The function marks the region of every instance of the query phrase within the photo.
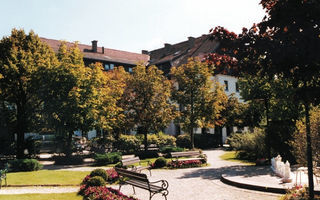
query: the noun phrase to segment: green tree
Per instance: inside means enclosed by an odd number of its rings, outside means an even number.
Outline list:
[[[97,121],[97,127],[103,130],[103,136],[106,137],[105,133],[112,133],[118,138],[120,134],[120,129],[126,126],[125,119],[125,111],[121,104],[123,96],[124,91],[126,86],[126,82],[129,77],[129,73],[126,72],[123,67],[118,67],[114,69],[107,72],[103,72],[103,71],[99,69],[100,79],[97,83],[97,87],[99,96],[99,103]]]
[[[222,100],[227,98],[226,97],[221,87],[211,79],[212,75],[208,67],[207,63],[202,62],[198,59],[190,58],[187,64],[182,65],[178,67],[172,67],[170,74],[172,79],[176,85],[173,92],[173,100],[180,105],[181,109],[180,114],[183,127],[190,134],[191,138],[191,143],[193,149],[194,147],[194,128],[208,126],[213,128],[215,120],[219,117],[220,112],[223,108]]]
[[[175,106],[170,102],[171,92],[171,82],[164,76],[162,71],[155,66],[150,66],[147,68],[144,66],[139,64],[134,68],[132,76],[129,77],[126,84],[127,85],[123,97],[124,97],[123,102],[124,101],[123,105],[126,112],[127,124],[136,124],[140,129],[144,135],[144,140],[145,150],[147,150],[147,134],[151,131],[159,131],[165,128],[175,117]]]
[[[50,84],[52,90],[42,96],[44,100],[44,112],[50,125],[59,133],[64,137],[66,136],[65,152],[67,156],[71,155],[72,145],[72,137],[75,131],[80,130],[85,133],[86,132],[93,129],[95,124],[99,94],[96,89],[99,82],[99,66],[93,65],[89,67],[84,66],[82,55],[76,43],[73,46],[67,47],[66,43],[62,42],[59,48],[57,56],[60,62],[60,65],[54,69],[53,73],[47,74],[44,75]]]
[[[42,75],[49,72],[58,65],[58,63],[54,53],[48,45],[41,42],[38,36],[32,31],[27,34],[22,30],[13,29],[10,36],[2,38],[0,42],[0,99],[9,104],[11,108],[15,110],[15,117],[16,123],[14,132],[17,132],[17,158],[20,158],[24,157],[24,134],[29,131],[33,131],[41,117],[40,112],[42,109],[43,101],[40,100],[39,95],[49,89],[47,80]]]
[[[318,105],[320,100],[320,59],[319,55],[320,47],[320,18],[318,14],[320,7],[320,2],[315,0],[261,0],[261,4],[265,9],[267,14],[263,21],[249,29],[244,29],[242,34],[238,36],[231,36],[230,32],[225,31],[220,28],[214,30],[213,33],[218,38],[223,40],[234,41],[235,48],[233,52],[238,52],[236,56],[241,63],[239,71],[254,74],[260,73],[272,77],[276,76],[279,79],[290,81],[295,92],[295,101],[304,105],[306,124],[306,131],[308,167],[309,191],[310,199],[314,199],[314,187],[312,171],[313,171],[312,160],[312,148],[310,133],[310,108],[312,104]]]

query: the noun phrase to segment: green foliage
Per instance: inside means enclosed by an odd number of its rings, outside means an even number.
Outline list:
[[[132,153],[137,152],[140,148],[141,143],[139,139],[132,135],[120,135],[119,139],[117,140],[116,145],[118,149],[119,150],[123,152],[128,154]]]
[[[39,170],[43,167],[37,160],[33,159],[17,159],[9,162],[9,167],[10,171],[16,172],[23,171],[35,171]]]
[[[138,152],[137,153],[136,151],[135,156],[138,156],[142,161],[142,159],[151,158],[155,158],[159,157],[158,152],[156,151],[140,151]]]
[[[163,157],[159,157],[159,159],[158,157],[154,163],[154,168],[162,168],[166,166],[167,164],[167,160]]]
[[[220,112],[223,108],[223,102],[227,100],[227,98],[222,87],[211,79],[212,74],[207,64],[197,59],[190,58],[187,64],[177,67],[173,67],[170,72],[172,79],[176,84],[173,93],[173,100],[181,106],[180,115],[183,129],[190,134],[191,143],[191,147],[194,148],[194,134],[193,129],[199,127],[214,127],[216,119],[220,118]]]
[[[192,146],[191,147],[191,142],[190,135],[184,134],[182,135],[177,136],[177,140],[176,143],[178,147],[185,148],[191,148]]]
[[[96,152],[101,152],[101,153],[105,152],[106,149],[112,147],[115,140],[113,136],[111,135],[107,135],[109,136],[101,137],[97,137],[90,140],[88,146],[89,146],[91,151]]]
[[[264,130],[255,128],[253,132],[239,133],[233,133],[229,139],[228,140],[229,143],[231,148],[237,151],[237,156],[242,159],[249,160],[254,160],[254,161],[259,158],[264,158],[266,157],[265,138],[265,134]]]
[[[138,125],[145,137],[144,142],[146,150],[148,145],[147,134],[152,131],[159,131],[166,127],[175,117],[175,106],[170,102],[171,92],[171,82],[164,76],[162,71],[155,66],[149,66],[148,68],[143,65],[137,65],[133,70],[133,75],[126,81],[127,86],[124,93],[123,98],[123,109],[127,111],[126,114],[127,124]]]
[[[219,138],[218,134],[195,134],[194,138],[195,142],[195,146],[196,148],[207,149],[209,148],[218,147],[220,143],[220,136]]]
[[[114,164],[121,161],[121,153],[115,152],[111,153],[101,154],[97,153],[94,155],[95,165],[100,166],[111,164]]]
[[[24,158],[24,133],[28,132],[37,131],[39,123],[42,121],[42,115],[39,113],[44,109],[43,104],[43,100],[39,97],[43,94],[47,94],[54,89],[50,85],[50,80],[47,79],[47,75],[51,73],[53,68],[58,67],[58,62],[52,49],[46,44],[41,42],[39,37],[32,31],[27,34],[22,30],[13,29],[10,36],[2,38],[0,42],[0,102],[7,102],[13,111],[14,128],[17,134],[17,158]]]
[[[105,170],[103,169],[96,169],[94,170],[90,173],[90,177],[94,177],[98,176],[101,177],[106,181],[108,180],[108,176]]]
[[[148,144],[154,144],[158,147],[161,148],[161,147],[169,145],[170,146],[175,146],[176,144],[176,138],[173,136],[165,134],[161,132],[160,132],[156,134],[148,134],[147,137]],[[141,141],[141,143],[143,139],[145,138],[137,136]]]
[[[305,166],[307,165],[306,152],[306,125],[305,120],[300,120],[296,122],[297,129],[293,135],[293,139],[289,143],[292,149],[292,151],[295,157],[297,162],[302,165]],[[313,107],[311,111],[310,112],[310,122],[312,147],[313,159],[315,162],[320,163],[320,148],[319,150],[320,142],[320,108],[319,106],[317,107]]]
[[[60,155],[56,155],[58,156],[53,156],[54,164],[57,165],[78,165],[83,164],[83,159],[85,158],[81,155],[74,155],[70,156]]]
[[[87,182],[87,187],[94,187],[107,185],[106,184],[105,179],[100,176],[93,176],[95,177],[91,177]]]
[[[171,152],[183,152],[184,150],[184,148],[172,146],[165,146],[161,148],[160,147],[160,152],[166,154],[170,153]]]

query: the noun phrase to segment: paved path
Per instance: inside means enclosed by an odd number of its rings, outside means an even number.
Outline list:
[[[153,181],[164,179],[169,182],[169,191],[168,200],[199,200],[197,199],[206,200],[244,200],[274,200],[278,199],[279,195],[268,193],[257,192],[238,188],[226,185],[220,181],[221,174],[227,173],[230,169],[234,170],[239,163],[224,161],[218,157],[225,152],[222,150],[209,150],[204,152],[208,157],[208,162],[211,165],[207,167],[172,170],[153,170],[150,180]],[[51,193],[74,192],[79,189],[75,187],[62,187],[58,188],[48,187],[39,187],[35,188],[3,188],[0,190],[0,194],[21,193]],[[136,194],[134,196],[142,200],[149,198],[149,192],[136,187]],[[133,195],[132,186],[126,185],[121,188],[121,192],[127,195]],[[153,200],[164,199],[160,194],[156,194],[153,198]],[[84,170],[93,168],[80,168],[77,170]],[[117,189],[118,189],[118,186],[111,186]],[[72,169],[76,171],[76,168]]]

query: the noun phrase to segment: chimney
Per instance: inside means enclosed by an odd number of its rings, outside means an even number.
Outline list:
[[[102,47],[102,54],[104,54],[104,47]]]
[[[171,51],[172,47],[172,45],[168,43],[165,43],[164,45],[165,47],[164,48],[166,53],[169,53]]]
[[[98,41],[97,40],[93,40],[92,43],[92,52],[96,53],[97,51],[97,43]]]
[[[142,54],[149,55],[149,51],[147,50],[142,50]]]
[[[189,48],[192,48],[193,47],[195,42],[195,38],[193,37],[188,37],[188,40]]]

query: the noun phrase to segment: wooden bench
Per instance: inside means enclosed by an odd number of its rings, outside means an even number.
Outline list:
[[[172,158],[175,158],[175,161],[179,161],[196,160],[206,160],[206,155],[204,154],[202,154],[198,151],[187,151],[185,152],[172,152],[170,153]],[[187,158],[181,159],[181,157],[189,157]],[[204,155],[204,157],[199,157],[200,155]]]
[[[157,193],[161,193],[165,198],[167,200],[168,190],[167,191],[168,186],[169,186],[167,181],[165,180],[161,180],[153,182],[149,182],[149,181],[146,174],[139,173],[134,171],[127,170],[122,168],[115,168],[115,169],[119,176],[120,177],[119,190],[120,191],[122,185],[127,184],[132,185],[134,193],[135,195],[135,187],[138,187],[142,189],[148,190],[150,195],[149,196],[149,200]]]
[[[7,175],[8,169],[6,168],[2,170],[0,170],[0,189],[2,186],[2,180],[6,181],[5,182],[5,186],[7,186]]]
[[[140,172],[141,174],[141,171],[146,169],[149,170],[150,175],[151,177],[151,168],[150,163],[148,160],[148,165],[146,166],[141,166],[141,162],[142,163],[139,157],[132,157],[134,158],[130,158],[122,159],[121,164],[122,162],[122,166],[128,167],[131,168],[132,171]],[[137,166],[133,165],[135,164],[138,163],[140,164]]]

